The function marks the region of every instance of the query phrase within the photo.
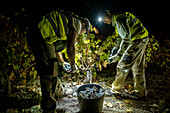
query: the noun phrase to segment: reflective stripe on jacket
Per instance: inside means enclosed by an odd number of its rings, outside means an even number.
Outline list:
[[[43,38],[45,40],[46,44],[51,44],[57,41],[58,40],[67,40],[67,36],[66,36],[69,32],[68,20],[66,16],[63,14],[57,11],[53,11],[48,14],[49,15],[43,16],[43,20],[38,24],[38,28],[39,28]]]
[[[125,13],[119,13],[112,16],[112,25],[116,27],[116,29],[119,34],[121,38],[121,42],[117,42],[121,45],[119,45],[119,49],[117,53],[119,54],[123,54],[123,53],[126,49],[133,41],[145,38],[148,36],[148,32],[139,19],[132,14],[128,12],[123,12]]]
[[[130,29],[131,37],[132,39],[130,40],[134,41],[135,40],[144,38],[148,36],[148,32],[139,19],[132,14],[128,12],[126,12],[126,15],[128,19],[128,24]]]

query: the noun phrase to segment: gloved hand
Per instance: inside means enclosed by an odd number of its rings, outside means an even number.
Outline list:
[[[110,54],[110,57],[116,54],[118,50],[116,47],[113,47],[113,48]]]
[[[108,62],[111,63],[117,62],[120,56],[117,54],[116,54],[113,56],[108,58]]]
[[[71,66],[68,62],[65,62],[61,63],[63,70],[69,73],[70,71],[71,73]]]
[[[77,73],[79,72],[76,64],[72,64],[74,65],[71,65],[71,73],[74,73],[72,74]]]

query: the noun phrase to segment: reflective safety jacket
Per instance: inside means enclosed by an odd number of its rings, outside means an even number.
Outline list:
[[[117,39],[120,40],[116,43],[118,43],[117,46],[119,46],[119,49],[117,53],[119,54],[123,54],[123,53],[126,49],[131,43],[136,41],[137,40],[138,40],[148,37],[148,32],[139,19],[132,14],[128,12],[123,12],[125,13],[118,13],[112,16],[112,26],[115,26],[117,31],[115,32],[118,32],[121,39]]]
[[[69,32],[68,18],[63,14],[57,11],[53,11],[48,14],[44,16],[43,17],[42,21],[38,24],[38,28],[39,28],[43,38],[45,40],[46,44],[51,44],[57,41],[58,40],[67,40],[67,36]]]

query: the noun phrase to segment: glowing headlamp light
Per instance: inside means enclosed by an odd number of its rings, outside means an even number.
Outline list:
[[[99,16],[98,21],[101,22],[102,20],[101,16],[100,18]]]

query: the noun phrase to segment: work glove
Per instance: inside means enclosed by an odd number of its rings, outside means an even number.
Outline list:
[[[110,57],[111,57],[117,53],[118,49],[115,47],[113,47],[112,52],[111,50]]]
[[[74,65],[71,65],[71,73],[74,74],[79,72],[78,68],[76,64],[72,64]]]
[[[71,73],[71,66],[68,62],[65,62],[61,63],[63,70],[69,73],[70,71]]]
[[[117,62],[120,56],[117,54],[116,54],[113,56],[108,58],[108,62],[111,63]]]

